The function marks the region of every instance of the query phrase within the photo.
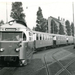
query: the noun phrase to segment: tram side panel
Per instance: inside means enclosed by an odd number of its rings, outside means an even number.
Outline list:
[[[49,36],[49,38],[46,38],[45,35],[43,39],[40,38],[40,36],[37,37],[39,38],[35,40],[35,49],[45,47],[49,46],[53,46],[53,40],[52,36]]]
[[[73,43],[73,38],[72,36],[71,43],[72,45]]]
[[[73,36],[70,36],[70,41],[69,39],[71,45],[72,43],[73,45]]]
[[[73,36],[67,36],[68,40],[68,44],[73,44]]]
[[[61,40],[60,36],[56,36],[56,45],[59,46],[61,44]]]
[[[3,51],[0,51],[0,55],[1,57],[4,56],[4,57],[7,56],[19,56],[19,52],[16,52],[16,49],[20,46],[16,45],[19,43],[17,42],[0,42],[0,48],[3,48]]]
[[[59,46],[60,44],[60,37],[56,36],[56,45]]]
[[[29,41],[27,45],[27,57],[28,59],[32,59],[33,54],[34,50],[34,41]]]
[[[73,39],[74,47],[75,50],[75,36]]]
[[[48,46],[53,46],[53,41],[51,40],[36,40],[35,43],[35,48],[47,47]]]
[[[66,43],[66,37],[61,35],[57,35],[56,38],[56,44],[57,46],[61,45],[65,45]]]
[[[28,43],[26,42],[22,42],[22,47],[20,49],[19,59],[22,60],[24,59],[27,60],[27,47]]]
[[[28,43],[28,49],[32,51],[31,52],[33,51],[34,47],[34,37],[32,32],[29,32]]]
[[[31,60],[33,55],[34,48],[34,44],[33,33],[29,31],[28,30],[28,34],[27,37],[28,35],[27,43],[26,56],[28,60]]]
[[[61,44],[63,45],[67,44],[66,39],[66,37],[65,36],[61,36]]]

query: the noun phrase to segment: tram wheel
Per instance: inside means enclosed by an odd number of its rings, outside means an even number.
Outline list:
[[[28,63],[24,60],[20,60],[19,63],[20,66],[26,66],[27,64]]]

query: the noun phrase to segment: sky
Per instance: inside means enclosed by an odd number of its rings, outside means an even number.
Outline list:
[[[57,18],[58,18],[59,15],[60,17],[61,18],[66,20],[64,21],[69,20],[71,22],[73,22],[73,17],[72,2],[74,2],[75,4],[75,1],[73,0],[74,1],[70,0],[23,0],[25,1],[22,0],[21,1],[23,5],[22,6],[24,11],[22,12],[24,12],[26,16],[25,19],[28,26],[28,27],[32,29],[32,28],[36,26],[36,18],[37,18],[36,14],[38,10],[38,7],[41,7],[43,16],[44,18],[49,19],[47,18],[51,16]],[[9,1],[7,0],[4,0],[0,1],[0,21],[3,20],[4,22],[12,20],[12,18],[10,16],[11,11],[12,7],[11,9],[12,6],[11,3],[16,1],[14,0]],[[7,12],[6,14],[6,10],[7,8]],[[75,9],[75,6],[74,7]]]

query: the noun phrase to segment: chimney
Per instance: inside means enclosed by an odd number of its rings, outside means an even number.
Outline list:
[[[64,17],[63,20],[64,21],[65,21]]]
[[[60,22],[60,17],[58,15],[58,19]]]
[[[62,17],[61,20],[62,22]]]

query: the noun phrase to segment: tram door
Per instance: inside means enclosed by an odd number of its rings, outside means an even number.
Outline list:
[[[25,59],[25,61],[27,57],[26,56],[27,44],[26,40],[26,36],[23,32],[23,40],[20,40],[20,45],[23,46],[19,49],[21,49],[20,52],[20,59]]]
[[[31,60],[33,56],[34,46],[33,37],[33,33],[32,32],[28,32],[28,39],[27,46],[26,55],[28,60]]]

